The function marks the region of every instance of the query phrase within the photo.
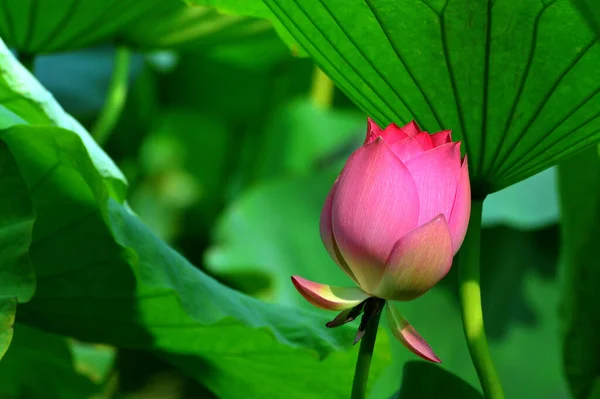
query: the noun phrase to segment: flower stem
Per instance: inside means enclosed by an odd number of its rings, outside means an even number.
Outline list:
[[[123,46],[118,46],[116,51],[111,81],[108,90],[104,105],[96,122],[91,131],[92,135],[100,145],[104,144],[113,130],[124,107],[128,89],[128,80],[130,59],[131,57],[130,50]]]
[[[482,387],[485,398],[490,399],[504,399],[503,389],[491,358],[485,333],[481,302],[480,279],[480,238],[483,200],[473,199],[470,220],[467,233],[459,254],[459,287],[464,331],[471,357]]]
[[[335,88],[333,83],[325,73],[317,66],[314,67],[312,86],[311,89],[311,97],[315,105],[318,107],[325,109],[331,108]]]
[[[365,333],[361,340],[355,371],[353,384],[352,388],[351,399],[364,399],[366,396],[367,385],[370,367],[378,329],[379,322],[381,314],[381,308],[379,311],[375,312],[369,320],[365,330]]]

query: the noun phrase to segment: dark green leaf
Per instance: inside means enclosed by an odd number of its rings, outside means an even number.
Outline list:
[[[559,166],[559,178],[563,247],[563,256],[561,312],[562,349],[565,372],[573,395],[578,399],[588,399],[597,398],[600,393],[600,358],[596,355],[600,350],[600,341],[597,336],[600,325],[600,298],[597,293],[600,282],[600,249],[597,238],[600,232],[600,160],[596,147],[568,160]]]
[[[21,303],[29,301],[34,293],[36,284],[34,271],[30,261],[28,252],[31,243],[34,220],[34,211],[25,182],[12,155],[5,144],[0,141],[0,283],[0,360],[10,343],[17,302]]]
[[[15,337],[10,348],[0,363],[0,396],[5,396],[16,398],[78,399],[90,397],[98,388],[94,383],[75,368],[72,351],[66,338],[19,324],[15,327]]]
[[[483,399],[482,394],[460,378],[436,365],[419,361],[412,361],[405,364],[402,375],[402,383],[401,388],[396,397],[399,399],[434,399],[442,398],[471,399]]]
[[[600,47],[594,35],[568,0],[453,1],[338,0],[264,0],[272,12],[344,92],[381,124],[392,122],[405,123],[415,118],[422,127],[431,132],[443,129],[453,129],[456,138],[461,138],[469,158],[473,189],[476,194],[484,195],[515,183],[600,140],[600,68]]]
[[[596,0],[572,0],[574,4],[578,7],[582,15],[588,22],[593,29],[600,35],[600,1]]]
[[[79,0],[71,0],[61,1],[59,6],[55,0],[5,0],[2,5],[3,11],[0,15],[0,36],[6,41],[8,45],[15,48],[19,51],[30,53],[49,53],[85,47],[103,40],[111,39],[125,26],[138,18],[145,13],[162,4],[165,0],[123,1],[88,0],[83,3]]]

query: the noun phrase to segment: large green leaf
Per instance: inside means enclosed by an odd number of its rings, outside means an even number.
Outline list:
[[[110,183],[111,188],[121,199],[125,193],[126,182],[122,173],[108,156],[97,144],[83,127],[70,115],[66,113],[54,98],[16,59],[0,38],[0,115],[5,114],[4,118],[0,119],[0,127],[4,128],[13,124],[25,122],[36,125],[52,125],[61,127],[77,133],[84,143],[88,152],[90,153],[95,166]]]
[[[561,315],[562,348],[565,371],[573,395],[579,399],[587,399],[598,398],[600,394],[600,359],[596,355],[600,350],[600,342],[597,337],[600,326],[600,299],[598,295],[598,287],[600,283],[600,249],[596,238],[600,232],[600,161],[597,149],[591,149],[559,165],[559,178],[563,247],[562,269],[563,285]]]
[[[20,51],[31,53],[47,53],[85,47],[90,45],[113,37],[125,26],[148,11],[160,5],[164,0],[90,0],[83,2],[79,0],[66,0],[58,3],[54,0],[5,0],[2,4],[2,13],[0,13],[0,36],[6,41],[8,45]]]
[[[33,206],[29,197],[28,191],[14,158],[5,144],[0,142],[0,360],[11,342],[14,320],[17,302],[21,303],[30,300],[35,290],[35,276],[29,257],[28,251],[31,243],[34,218]]]
[[[75,368],[72,350],[66,338],[55,335],[22,325],[16,325],[15,330],[15,338],[10,348],[0,364],[0,396],[4,397],[19,398],[76,399],[90,397],[98,388],[94,383]]]
[[[483,195],[513,184],[600,140],[600,68],[600,48],[594,35],[568,0],[544,1],[533,0],[481,1],[454,0],[444,1],[350,0],[264,0],[272,12],[342,90],[379,123],[406,123],[414,117],[425,130],[453,129],[456,138],[462,138],[469,160],[474,193]]]
[[[17,320],[37,327],[87,340],[105,342],[126,347],[160,351],[170,360],[184,368],[222,397],[233,397],[243,392],[257,397],[340,398],[346,396],[351,383],[355,353],[347,351],[354,332],[352,328],[329,330],[324,328],[325,318],[317,314],[277,305],[268,305],[221,285],[194,267],[150,232],[137,217],[109,196],[102,178],[94,167],[79,137],[74,133],[57,128],[17,126],[0,132],[0,138],[6,142],[16,158],[29,189],[37,216],[30,253],[38,278],[37,292],[31,302],[21,307]],[[375,376],[389,357],[383,340],[375,366]],[[290,379],[287,370],[292,370],[296,378]],[[270,378],[268,383],[261,382],[261,378]]]

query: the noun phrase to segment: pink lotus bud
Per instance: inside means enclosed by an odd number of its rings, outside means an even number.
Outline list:
[[[414,121],[401,128],[393,123],[383,130],[369,118],[367,136],[363,146],[351,155],[325,201],[320,224],[322,240],[332,258],[359,287],[344,292],[340,287],[330,287],[294,277],[295,286],[305,298],[317,306],[332,310],[348,309],[365,297],[404,301],[414,299],[425,293],[447,274],[466,233],[470,212],[470,185],[466,157],[461,159],[460,142],[452,142],[451,131],[444,131],[431,135],[420,130]],[[397,316],[387,318],[397,322],[397,337],[414,352],[431,361],[437,359],[425,342],[397,311]],[[319,293],[327,293],[326,298],[321,298]],[[417,342],[425,347],[414,348]]]

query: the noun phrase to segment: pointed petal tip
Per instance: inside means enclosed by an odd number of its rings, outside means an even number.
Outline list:
[[[401,128],[402,131],[409,136],[414,136],[422,131],[415,120],[414,119],[402,127]]]
[[[422,359],[436,363],[441,363],[441,360],[437,356],[429,345],[398,311],[393,305],[387,302],[386,311],[388,322],[394,336],[409,350]]]
[[[311,304],[319,308],[327,310],[342,310],[355,307],[370,296],[357,287],[337,287],[318,283],[308,280],[294,274],[291,278],[296,290]]]
[[[371,117],[367,117],[367,130],[366,137],[363,144],[367,144],[375,140],[382,133],[382,129],[381,128]]]

